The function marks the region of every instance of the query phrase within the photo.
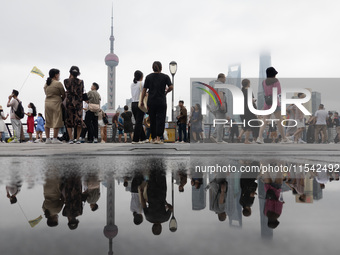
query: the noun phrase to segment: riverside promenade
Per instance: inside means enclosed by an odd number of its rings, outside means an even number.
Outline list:
[[[173,143],[157,144],[106,143],[106,144],[68,144],[48,144],[38,144],[25,143],[21,144],[0,144],[0,162],[2,158],[21,157],[59,157],[71,158],[78,157],[118,157],[125,158],[137,156],[140,157],[146,156],[147,157],[153,156],[161,158],[174,157],[190,157],[209,158],[216,157],[220,158],[256,160],[263,158],[291,160],[295,159],[300,160],[317,161],[327,163],[340,163],[340,144],[253,144],[249,145],[241,144],[215,144],[211,143],[197,144],[177,144]]]

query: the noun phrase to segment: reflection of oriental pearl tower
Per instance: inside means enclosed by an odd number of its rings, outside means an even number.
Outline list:
[[[110,52],[105,58],[105,63],[108,67],[108,76],[107,105],[107,111],[108,113],[112,113],[114,112],[116,108],[115,104],[116,88],[116,66],[118,65],[119,61],[119,60],[118,56],[114,54],[114,41],[115,39],[113,35],[113,10],[112,8],[111,27],[111,35],[109,39],[110,39]]]
[[[113,244],[112,240],[117,236],[118,232],[118,228],[115,224],[115,181],[113,177],[108,175],[106,184],[107,188],[107,224],[104,228],[103,232],[105,236],[109,239],[109,250],[108,255],[112,255],[113,253]]]

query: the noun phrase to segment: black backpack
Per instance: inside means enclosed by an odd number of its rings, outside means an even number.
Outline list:
[[[22,102],[18,100],[17,99],[18,103],[18,106],[16,112],[15,110],[15,115],[20,119],[24,118],[25,114],[24,109],[22,105]]]

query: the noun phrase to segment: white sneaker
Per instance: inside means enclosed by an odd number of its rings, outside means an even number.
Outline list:
[[[69,144],[74,144],[74,142],[75,141],[71,140],[70,139]]]
[[[131,144],[137,144],[139,142],[132,141]]]
[[[52,144],[62,144],[64,143],[60,141],[56,138],[55,137],[52,141]]]
[[[217,141],[215,137],[211,136],[211,138],[213,141],[213,142],[217,143]]]
[[[179,143],[183,144],[186,142],[182,141]]]
[[[50,138],[46,138],[46,140],[45,144],[52,144],[52,140]]]
[[[33,140],[29,140],[28,143],[33,143]]]
[[[144,141],[139,141],[138,144],[144,144],[146,142]]]
[[[38,139],[37,139],[33,142],[35,143],[39,143],[42,142]]]
[[[216,142],[219,144],[228,144],[228,142],[222,140],[221,142]]]
[[[263,138],[257,138],[256,143],[259,144],[264,144],[264,142]]]
[[[98,143],[98,139],[96,137],[94,140],[94,143]]]
[[[178,141],[174,142],[177,143],[181,143]]]
[[[298,141],[298,144],[306,144],[308,142],[306,142],[300,138]]]
[[[75,143],[77,144],[81,144],[81,141],[79,140]]]
[[[295,143],[293,141],[287,138],[284,139],[279,143],[284,144],[290,144]]]
[[[143,142],[148,143],[150,143],[150,141],[151,140],[147,139]]]
[[[294,141],[294,136],[289,136],[287,137],[286,138],[292,141]]]

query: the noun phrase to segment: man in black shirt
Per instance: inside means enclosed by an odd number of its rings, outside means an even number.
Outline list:
[[[162,143],[160,139],[164,132],[165,125],[166,111],[167,106],[166,101],[166,95],[174,88],[168,75],[161,73],[162,69],[162,66],[160,62],[157,61],[153,63],[153,71],[155,72],[150,74],[146,77],[142,94],[141,102],[141,106],[144,106],[143,100],[146,95],[146,91],[148,90],[148,99],[147,103],[148,111],[150,118],[150,127],[151,131],[152,143],[158,144]]]
[[[142,194],[141,201],[145,217],[150,223],[153,223],[152,229],[153,235],[160,235],[162,231],[161,223],[167,222],[170,218],[173,209],[172,205],[168,204],[166,201],[166,197],[167,187],[166,182],[165,171],[158,169],[153,169],[150,171],[149,180],[147,186],[147,196],[148,200],[147,202]],[[143,194],[144,190],[141,187],[141,193]]]

